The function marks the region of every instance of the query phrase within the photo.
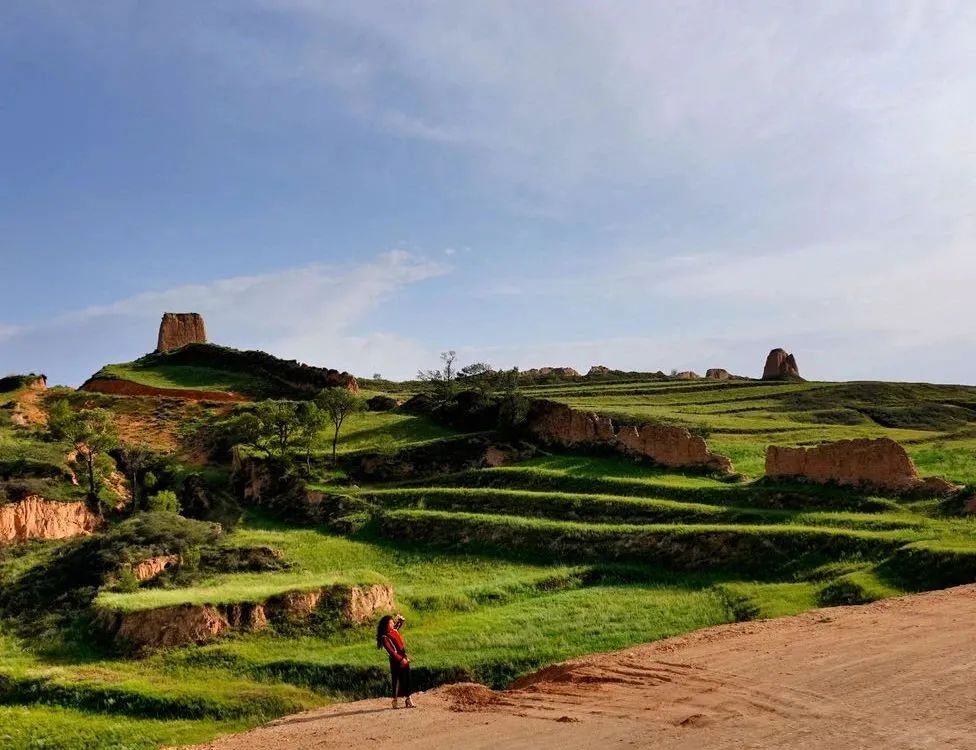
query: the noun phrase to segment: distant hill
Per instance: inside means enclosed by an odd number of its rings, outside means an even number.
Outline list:
[[[212,344],[194,343],[172,351],[148,354],[132,362],[106,365],[81,386],[82,390],[133,395],[168,395],[202,399],[229,400],[249,398],[297,398],[308,397],[327,387],[344,387],[358,392],[358,382],[347,372],[307,365],[293,360],[284,360],[262,351],[244,351]]]

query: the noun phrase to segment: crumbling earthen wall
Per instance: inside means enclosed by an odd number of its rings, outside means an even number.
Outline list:
[[[762,380],[802,380],[794,355],[781,348],[775,348],[768,354],[764,368]]]
[[[766,449],[766,477],[800,479],[821,483],[829,483],[857,487],[861,489],[898,494],[913,491],[927,490],[934,494],[941,494],[953,490],[953,485],[938,478],[921,479],[913,462],[901,445],[888,438],[844,440],[807,447],[770,446]]]
[[[530,406],[526,427],[535,437],[548,443],[566,447],[606,447],[625,454],[647,458],[663,466],[679,468],[698,468],[727,473],[733,473],[732,462],[726,457],[710,452],[704,439],[679,426],[650,424],[615,426],[610,417],[575,410],[564,404],[546,400],[536,400]]]

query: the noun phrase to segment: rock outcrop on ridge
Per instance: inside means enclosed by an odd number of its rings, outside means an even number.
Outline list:
[[[156,352],[168,352],[193,343],[207,343],[206,330],[202,316],[197,313],[172,313],[168,312],[163,314],[159,329]]]
[[[781,348],[775,348],[768,354],[762,377],[763,380],[802,380],[794,355]]]

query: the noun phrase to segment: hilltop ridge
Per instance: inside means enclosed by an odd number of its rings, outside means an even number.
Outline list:
[[[191,343],[171,351],[150,353],[131,362],[105,365],[81,386],[81,390],[111,392],[102,381],[128,381],[142,386],[176,392],[156,394],[179,396],[181,390],[199,392],[206,398],[206,392],[231,393],[250,398],[295,398],[308,397],[327,387],[343,387],[355,392],[359,390],[358,382],[350,373],[279,358],[265,352],[254,350],[241,350],[210,343]]]

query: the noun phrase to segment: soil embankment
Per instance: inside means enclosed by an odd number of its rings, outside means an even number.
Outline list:
[[[155,649],[208,643],[232,630],[255,631],[263,629],[270,623],[277,624],[308,625],[315,614],[332,615],[341,625],[362,625],[385,613],[395,611],[394,591],[388,584],[354,586],[339,584],[319,589],[290,591],[271,597],[263,602],[246,602],[226,604],[180,604],[133,611],[119,611],[108,608],[97,609],[95,621],[102,632],[124,651],[147,653]]]
[[[621,746],[645,748],[827,748],[840,749],[976,748],[976,651],[970,646],[976,639],[976,585],[856,606],[816,610],[795,617],[722,626],[618,652],[587,657],[552,667],[524,679],[510,691],[494,692],[477,685],[445,686],[419,697],[420,709],[392,711],[385,699],[338,705],[284,718],[259,729],[202,746],[214,750],[277,750],[284,747],[344,748],[383,743],[405,750],[428,748],[530,748],[560,750]]]
[[[29,495],[21,501],[0,505],[0,543],[25,541],[32,539],[62,539],[91,534],[101,523],[100,519],[90,511],[83,502],[62,502],[47,500],[36,495]]]

